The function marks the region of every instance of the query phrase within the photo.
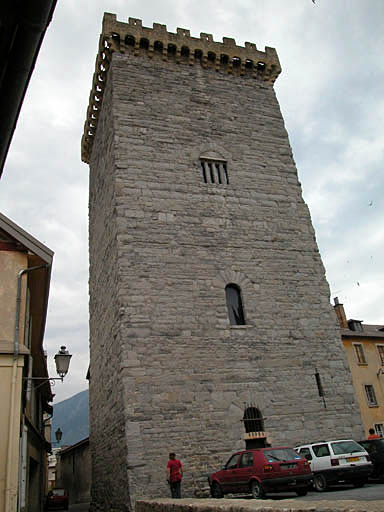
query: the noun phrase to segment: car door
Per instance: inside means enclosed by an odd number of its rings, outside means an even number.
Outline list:
[[[240,453],[235,453],[237,454],[232,455],[228,461],[223,469],[221,476],[221,485],[224,493],[229,493],[234,492],[236,476],[236,470],[237,470]]]
[[[234,486],[239,490],[233,492],[249,492],[249,482],[254,471],[254,452],[250,451],[242,453],[240,457],[238,468],[236,471],[236,477],[234,482]]]
[[[330,451],[327,443],[320,443],[312,446],[312,450],[314,455],[313,459],[311,463],[312,470],[315,474],[315,472],[321,472],[325,470],[329,470],[332,466],[330,461],[331,457]]]

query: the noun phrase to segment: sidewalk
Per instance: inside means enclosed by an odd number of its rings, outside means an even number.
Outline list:
[[[273,500],[264,499],[252,500],[226,499],[216,500],[210,498],[206,499],[182,499],[178,500],[164,499],[141,499],[136,504],[136,512],[384,512],[384,500],[372,501],[341,500],[339,501],[315,501],[317,500],[305,501],[295,499]]]

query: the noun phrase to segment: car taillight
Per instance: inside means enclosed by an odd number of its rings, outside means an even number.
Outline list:
[[[310,467],[310,462],[307,460],[305,460],[303,464],[304,466],[305,467]]]
[[[339,464],[339,460],[337,459],[332,459],[331,457],[331,466],[338,466]]]
[[[269,472],[273,471],[273,466],[268,464],[269,465],[264,465],[264,472]]]

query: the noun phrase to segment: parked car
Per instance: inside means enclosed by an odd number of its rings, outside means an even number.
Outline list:
[[[363,440],[358,442],[368,453],[371,459],[373,466],[373,472],[371,475],[371,477],[379,480],[384,483],[384,438],[379,439]]]
[[[212,497],[221,498],[226,494],[251,493],[254,498],[263,498],[267,492],[277,492],[292,491],[301,496],[306,495],[312,483],[312,473],[308,461],[299,455],[290,447],[270,447],[241,451],[233,454],[223,468],[209,476],[208,480]]]
[[[68,510],[69,503],[69,499],[67,491],[63,488],[52,488],[48,493],[46,500],[45,506],[46,510],[55,509],[63,509]]]
[[[296,447],[295,450],[310,462],[313,475],[313,482],[314,488],[318,491],[325,491],[329,485],[340,483],[350,483],[357,487],[362,487],[366,482],[373,469],[373,465],[367,452],[363,447],[353,440],[348,439],[340,440],[323,441]]]

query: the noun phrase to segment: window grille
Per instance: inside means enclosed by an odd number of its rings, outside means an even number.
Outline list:
[[[219,161],[207,159],[201,159],[200,162],[203,182],[206,183],[220,185],[228,185],[229,183],[227,164],[227,162],[223,161]]]
[[[243,418],[244,426],[246,433],[255,432],[264,432],[264,423],[262,415],[259,409],[253,406],[250,406],[245,409]]]

